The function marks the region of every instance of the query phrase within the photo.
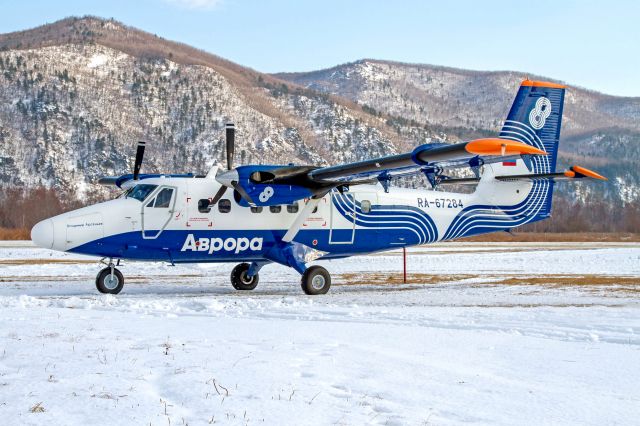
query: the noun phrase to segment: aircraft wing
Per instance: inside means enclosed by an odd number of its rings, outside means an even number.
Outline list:
[[[512,160],[539,155],[548,155],[545,151],[519,141],[497,138],[487,138],[454,144],[425,144],[417,147],[411,152],[329,167],[247,165],[221,173],[215,178],[218,182],[235,190],[236,200],[242,205],[265,205],[284,204],[304,198],[323,196],[332,188],[380,181],[384,184],[394,177],[424,172],[434,185],[443,178],[442,171],[449,168],[468,167],[476,167],[489,163]]]
[[[308,176],[311,181],[322,183],[357,183],[362,181],[399,176],[415,173],[419,171],[440,170],[462,167],[472,167],[490,163],[506,161],[519,158],[524,155],[547,155],[546,152],[525,143],[506,139],[494,138],[488,138],[453,144],[427,144],[419,146],[411,152],[342,165],[315,169],[309,172]]]

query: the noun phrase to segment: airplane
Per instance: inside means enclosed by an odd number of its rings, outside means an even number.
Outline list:
[[[146,143],[139,141],[132,174],[101,178],[98,183],[116,186],[125,191],[115,199],[75,210],[41,221],[32,228],[31,237],[35,244],[44,248],[101,257],[106,267],[99,272],[94,283],[100,293],[118,294],[124,286],[124,277],[117,268],[122,260],[161,261],[173,264],[204,262],[240,262],[231,272],[231,284],[237,290],[253,290],[258,285],[260,268],[272,263],[288,266],[300,273],[302,290],[309,295],[326,294],[331,285],[331,276],[323,266],[308,264],[318,259],[335,259],[506,230],[550,217],[555,182],[606,178],[579,165],[556,173],[556,165],[566,85],[525,79],[521,84],[511,108],[498,136],[451,144],[431,143],[418,146],[410,152],[341,165],[325,167],[309,165],[244,165],[234,168],[235,126],[226,124],[226,171],[215,164],[206,175],[184,174],[140,174]],[[392,187],[392,180],[421,174],[426,177],[432,189],[408,189]],[[473,192],[447,192],[437,189],[452,184],[475,184]],[[455,169],[469,169],[474,176],[462,178],[448,175]]]

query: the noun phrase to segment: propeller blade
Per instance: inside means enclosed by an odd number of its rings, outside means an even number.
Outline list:
[[[144,154],[145,148],[146,143],[143,141],[139,141],[137,146],[133,175],[133,180],[138,180],[140,170]]]
[[[244,189],[241,185],[239,185],[237,181],[232,181],[231,184],[235,191],[251,206],[255,206],[255,204],[249,195]]]
[[[226,186],[222,185],[218,191],[214,196],[213,198],[209,203],[210,206],[212,206],[216,204],[222,197],[227,190],[228,189]]]
[[[233,168],[233,161],[235,149],[235,127],[233,123],[226,123],[226,149],[227,165],[227,169],[230,170]]]

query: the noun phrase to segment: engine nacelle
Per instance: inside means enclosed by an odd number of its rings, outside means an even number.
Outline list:
[[[270,181],[280,177],[270,171],[282,170],[284,166],[242,166],[235,169],[238,173],[238,183],[257,206],[287,205],[302,199],[311,197],[313,194],[311,190],[300,185],[275,183]],[[242,206],[246,207],[250,204],[242,197],[238,191],[234,191],[234,196],[237,202]]]

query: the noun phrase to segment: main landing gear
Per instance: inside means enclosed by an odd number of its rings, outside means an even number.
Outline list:
[[[104,294],[118,294],[122,289],[124,285],[124,278],[122,274],[115,266],[111,260],[107,267],[101,270],[96,277],[95,283],[98,291]]]
[[[301,279],[301,286],[303,291],[308,295],[313,295],[326,294],[331,286],[331,277],[328,271],[321,266],[314,265],[305,270]]]
[[[308,295],[313,295],[326,294],[331,286],[331,277],[328,271],[321,266],[313,265],[305,270],[302,275],[301,282],[301,289]],[[259,281],[258,269],[263,265],[255,264],[241,263],[234,267],[231,273],[231,282],[233,287],[237,290],[251,290],[255,289]]]

